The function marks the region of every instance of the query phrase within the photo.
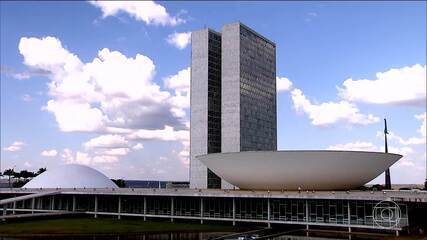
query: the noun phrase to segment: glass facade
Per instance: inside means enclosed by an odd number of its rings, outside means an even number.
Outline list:
[[[207,142],[208,144],[207,149],[208,149],[207,153],[217,153],[221,152],[221,35],[210,30],[208,33],[208,127]],[[221,179],[213,172],[209,169],[207,169],[207,188],[212,188],[221,189]]]
[[[224,220],[242,221],[257,220],[261,222],[310,224],[336,226],[349,226],[378,228],[381,224],[381,228],[388,229],[402,228],[409,225],[408,217],[409,207],[407,203],[397,203],[395,207],[399,208],[398,221],[393,220],[394,216],[382,216],[391,209],[388,201],[354,200],[332,199],[301,199],[242,197],[227,197],[175,196],[107,195],[88,195],[80,194],[76,195],[66,194],[40,197],[16,202],[7,205],[8,211],[23,212],[69,211],[84,212],[91,214],[133,216],[178,218],[183,217],[191,219]],[[380,215],[375,216],[375,209],[381,205]],[[422,205],[417,207],[414,202],[413,207],[425,209]]]
[[[240,151],[276,150],[277,146],[276,139],[276,64],[275,45],[243,25],[240,25],[240,146]]]

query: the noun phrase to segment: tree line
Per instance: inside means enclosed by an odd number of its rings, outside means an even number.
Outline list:
[[[41,174],[46,171],[46,168],[39,168],[39,170],[35,172],[30,171],[26,170],[16,171],[12,168],[13,169],[7,169],[3,171],[5,172],[0,172],[0,176],[8,176],[9,183],[9,187],[18,188],[22,187],[24,185],[28,182],[33,178]],[[110,179],[119,187],[125,187],[125,181],[122,179]]]
[[[13,187],[17,188],[21,187],[27,183],[28,181],[46,171],[46,168],[39,168],[39,170],[35,172],[30,171],[26,170],[16,171],[12,168],[13,169],[6,169],[2,174],[0,171],[0,175],[8,176],[9,183],[9,187]],[[12,179],[15,179],[15,181],[11,182]]]

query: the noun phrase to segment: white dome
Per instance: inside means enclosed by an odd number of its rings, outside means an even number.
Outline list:
[[[83,165],[73,164],[67,164],[51,170],[47,170],[47,171],[34,178],[22,187],[25,188],[89,188],[118,188],[118,186],[102,173],[92,168]]]

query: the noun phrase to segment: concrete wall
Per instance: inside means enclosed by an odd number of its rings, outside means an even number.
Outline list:
[[[190,188],[207,188],[207,167],[195,158],[195,156],[207,154],[208,142],[207,136],[208,124],[208,30],[206,29],[196,31],[192,32],[191,41],[192,41],[191,62],[191,98],[190,137]]]
[[[240,33],[240,25],[235,23],[236,24],[228,24],[223,27],[222,32],[222,125],[221,123],[222,131],[222,152],[240,152]]]

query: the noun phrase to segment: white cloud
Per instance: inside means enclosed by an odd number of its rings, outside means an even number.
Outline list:
[[[91,132],[108,132],[108,129],[123,129],[129,131],[136,129],[160,129],[166,125],[184,127],[182,123],[184,115],[181,108],[186,104],[178,104],[181,97],[177,96],[172,97],[169,92],[160,90],[160,86],[153,81],[155,73],[155,66],[151,59],[138,53],[134,58],[129,58],[119,52],[103,49],[98,52],[98,57],[91,62],[83,63],[78,57],[62,47],[61,41],[52,37],[39,38],[22,38],[19,45],[20,52],[24,57],[24,63],[33,68],[40,68],[51,73],[49,77],[49,94],[52,98],[44,109],[54,114],[59,126],[62,131],[72,132],[76,131]],[[182,112],[178,116],[176,112]]]
[[[179,71],[176,75],[172,75],[165,78],[164,79],[164,83],[167,88],[182,91],[189,91],[190,85],[190,80],[191,68],[189,67]]]
[[[156,130],[148,130],[142,129],[134,132],[128,135],[129,140],[130,139],[139,140],[153,140],[172,141],[185,140],[189,139],[189,131],[187,130],[176,130],[172,127],[166,125],[164,129]]]
[[[419,120],[422,120],[423,121],[422,124],[419,129],[419,133],[424,137],[425,140],[427,134],[426,129],[426,125],[427,115],[425,111],[423,114],[415,115],[415,118]]]
[[[28,94],[24,94],[21,98],[24,102],[28,102],[32,101],[32,97]]]
[[[118,162],[119,159],[115,156],[102,155],[100,156],[95,156],[93,159],[93,163],[114,163]]]
[[[288,78],[284,77],[276,77],[276,85],[277,91],[278,93],[288,91],[292,88],[292,83]]]
[[[130,151],[130,149],[128,148],[110,148],[112,149],[100,150],[102,151],[97,151],[96,154],[101,155],[105,155],[110,156],[108,155],[115,156],[123,156],[127,155]]]
[[[167,25],[174,26],[181,23],[185,23],[185,20],[178,17],[174,17],[169,15],[169,14],[163,6],[153,1],[91,1],[90,3],[95,6],[101,9],[103,13],[103,18],[110,16],[117,16],[121,12],[127,13],[129,15],[139,21],[143,21],[149,25],[160,25],[164,26]]]
[[[85,143],[84,142],[84,147],[87,149],[100,148],[119,148],[126,147],[128,146],[128,142],[123,136],[117,135],[107,134],[109,135],[102,135],[91,139]]]
[[[63,161],[67,164],[74,164],[91,165],[93,166],[97,164],[111,163],[115,163],[119,160],[117,156],[113,155],[97,155],[92,157],[87,153],[78,151],[74,154],[72,150],[66,148],[61,155]]]
[[[187,112],[190,102],[189,90],[190,82],[190,68],[183,69],[176,74],[163,79],[166,90],[162,90],[154,80],[155,72],[155,66],[152,60],[142,54],[138,54],[134,57],[128,57],[117,51],[112,51],[106,48],[99,51],[97,56],[92,61],[84,62],[68,50],[64,48],[59,40],[53,37],[43,38],[22,38],[19,47],[20,52],[24,58],[24,63],[30,68],[48,72],[49,101],[43,109],[53,114],[61,131],[70,132],[89,132],[96,135],[82,145],[87,152],[66,149],[60,154],[65,163],[80,163],[90,165],[94,165],[102,163],[113,163],[118,161],[132,150],[138,150],[144,147],[141,143],[131,146],[130,140],[178,141],[182,143],[183,149],[177,159],[185,159],[189,137]]]
[[[178,156],[183,164],[188,168],[190,163],[190,143],[189,139],[187,140],[182,141],[182,146],[183,146],[182,150],[178,153]]]
[[[418,130],[421,136],[416,136],[405,139],[400,136],[397,134],[391,131],[389,131],[388,138],[390,140],[395,140],[401,144],[404,145],[419,145],[426,144],[426,113],[422,113],[414,116],[416,119],[424,121],[421,124],[420,128]],[[377,137],[381,138],[385,137],[384,136],[383,132],[378,131],[377,133]]]
[[[413,148],[405,146],[401,147],[395,147],[389,146],[388,148],[388,152],[390,153],[394,153],[403,155],[404,156],[408,156],[408,155],[413,153],[414,152]],[[381,152],[383,152],[385,151],[385,147],[383,145],[380,149]]]
[[[140,150],[144,148],[143,144],[139,143],[135,145],[131,148],[134,150]]]
[[[97,131],[101,130],[104,126],[104,121],[105,117],[99,108],[93,107],[88,103],[84,103],[78,102],[71,100],[66,100],[63,99],[59,100],[49,100],[46,107],[42,108],[48,111],[53,113],[58,124],[60,129],[65,132],[70,132],[77,131],[88,132]]]
[[[13,152],[18,151],[22,149],[23,145],[25,145],[25,143],[21,141],[17,141],[13,142],[10,146],[3,148],[4,151]]]
[[[340,95],[346,100],[353,101],[376,104],[399,104],[421,106],[425,106],[426,102],[426,65],[422,66],[423,65],[416,64],[416,65],[404,67],[396,69],[391,69],[385,72],[380,72],[376,74],[376,79],[372,80],[364,79],[357,80],[349,79],[345,80],[342,88],[339,88]]]
[[[307,99],[300,89],[295,89],[291,91],[291,95],[295,109],[299,111],[303,112],[307,114],[311,120],[311,124],[318,126],[326,126],[335,124],[340,122],[349,123],[347,124],[365,125],[375,123],[379,121],[379,118],[374,116],[371,114],[366,115],[359,113],[359,109],[353,104],[346,101],[334,102],[327,102],[319,104],[312,104],[309,99]]]
[[[41,156],[52,157],[53,157],[57,156],[58,152],[54,149],[50,149],[52,150],[45,150],[41,152]]]
[[[76,154],[75,160],[74,163],[85,165],[90,165],[91,161],[91,159],[87,153],[85,153],[77,151]]]
[[[66,163],[69,164],[69,163],[73,163],[74,161],[74,157],[72,152],[73,151],[67,148],[65,148],[64,150],[63,148],[63,153],[61,155],[62,160]]]
[[[425,137],[411,137],[407,139],[405,139],[396,134],[396,133],[389,131],[388,138],[390,140],[395,140],[399,142],[400,144],[405,145],[414,145],[425,144],[426,142],[426,141]],[[384,137],[383,132],[377,132],[377,136],[380,138],[382,138]]]
[[[168,43],[176,47],[181,50],[187,47],[187,46],[191,41],[191,32],[184,32],[180,33],[175,33],[168,35],[168,36],[166,40]]]
[[[351,142],[349,143],[332,145],[327,148],[327,150],[343,150],[362,151],[378,151],[378,149],[373,143],[369,142],[355,141],[357,142]]]
[[[169,103],[174,107],[171,109],[176,117],[184,117],[185,115],[184,109],[189,108],[190,106],[190,78],[191,68],[189,67],[179,71],[176,75],[169,76],[163,79],[165,87],[169,89],[174,90],[174,95],[169,99]]]

